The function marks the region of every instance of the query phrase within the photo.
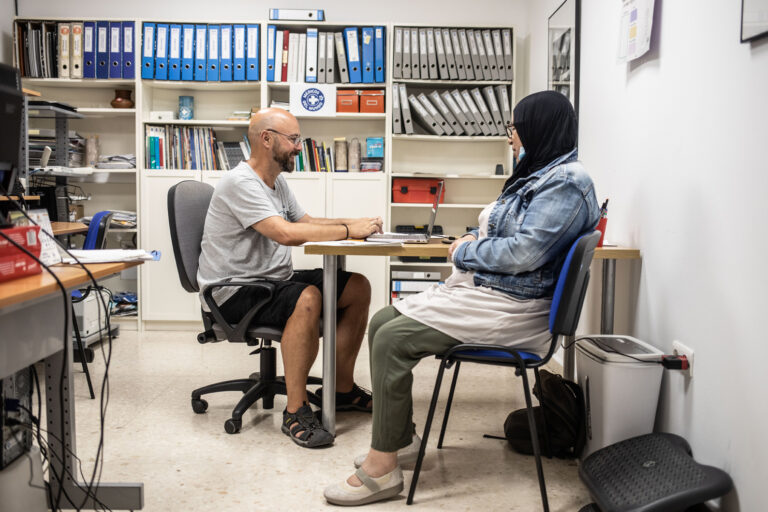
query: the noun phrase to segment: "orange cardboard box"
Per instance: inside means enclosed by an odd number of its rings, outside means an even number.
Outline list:
[[[373,89],[375,90],[360,90],[360,102],[359,111],[362,113],[384,113],[385,109],[384,100],[384,90]]]
[[[358,91],[354,90],[337,90],[337,105],[336,109],[337,113],[355,113],[359,112],[359,98]]]

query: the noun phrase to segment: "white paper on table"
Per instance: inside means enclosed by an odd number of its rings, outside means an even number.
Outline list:
[[[160,251],[148,251],[141,249],[126,250],[122,249],[104,249],[102,250],[70,250],[69,252],[82,263],[98,263],[119,262],[159,260],[161,255]],[[63,258],[64,263],[74,264],[78,263],[70,256],[66,254]]]
[[[27,212],[30,218],[41,227],[39,237],[41,244],[41,248],[40,261],[49,266],[61,262],[62,258],[57,244],[51,237],[43,233],[43,231],[52,234],[52,227],[47,210],[43,209],[35,209]]]
[[[654,0],[623,0],[621,13],[618,52],[618,61],[623,62],[628,62],[645,54],[650,48],[651,35],[653,22]]]

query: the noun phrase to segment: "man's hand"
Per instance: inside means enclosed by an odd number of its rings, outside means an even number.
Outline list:
[[[374,233],[381,233],[383,222],[379,216],[374,218],[363,218],[355,219],[347,225],[349,232],[349,237],[354,238],[363,239]]]
[[[470,241],[478,240],[471,234],[468,234],[454,241],[451,245],[449,249],[449,259],[453,262],[453,255],[456,250],[460,244]]]

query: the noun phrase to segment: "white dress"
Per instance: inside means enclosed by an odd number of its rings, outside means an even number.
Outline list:
[[[443,284],[436,284],[421,293],[410,296],[394,304],[395,308],[403,314],[463,342],[514,346],[539,355],[544,355],[548,349],[552,334],[547,330],[551,299],[518,299],[492,288],[473,284],[474,271],[465,271],[454,267],[452,273]],[[495,201],[484,209],[479,216],[479,239],[487,236],[488,219]]]

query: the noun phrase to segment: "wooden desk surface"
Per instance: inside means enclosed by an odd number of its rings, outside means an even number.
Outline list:
[[[334,255],[358,255],[391,256],[443,257],[447,257],[450,245],[443,243],[439,240],[433,239],[427,244],[406,244],[398,245],[394,244],[388,245],[381,244],[340,246],[336,245],[312,245],[303,247],[305,254]],[[602,247],[595,250],[594,259],[640,259],[640,253],[638,249],[619,247]]]
[[[58,285],[55,280],[44,268],[42,273],[0,283],[0,308],[36,298],[58,291]],[[83,269],[76,265],[65,265],[61,264],[51,268],[66,288],[70,289],[89,282],[90,278]],[[121,262],[115,263],[87,264],[87,267],[96,279],[110,275],[141,264],[141,262]]]
[[[83,233],[88,232],[89,226],[83,223],[73,222],[51,222],[52,230],[55,236],[72,234]]]

